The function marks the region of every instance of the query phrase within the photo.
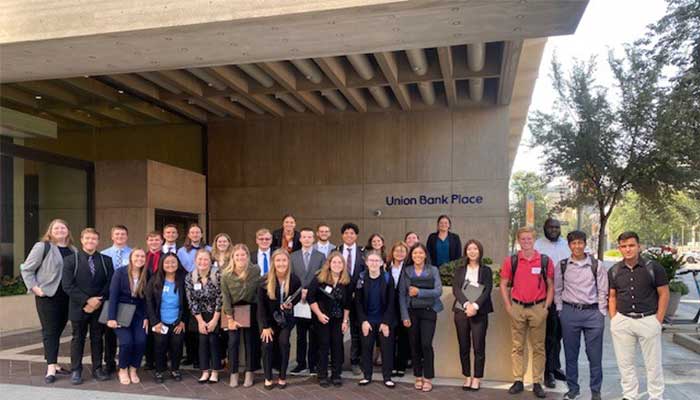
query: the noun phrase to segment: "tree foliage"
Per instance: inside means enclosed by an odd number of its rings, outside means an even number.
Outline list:
[[[547,181],[542,177],[534,173],[520,171],[513,174],[510,184],[510,192],[512,197],[510,207],[510,227],[511,249],[513,248],[515,241],[515,234],[518,228],[525,225],[526,221],[526,210],[525,203],[528,194],[534,196],[535,214],[535,228],[543,226],[544,222],[548,215],[548,204],[545,196],[546,192]]]

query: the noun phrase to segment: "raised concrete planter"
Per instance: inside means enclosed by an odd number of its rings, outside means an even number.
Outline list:
[[[28,295],[5,296],[0,298],[0,321],[3,321],[0,325],[0,334],[12,331],[35,328],[40,330],[40,324],[36,310],[34,294],[26,294]]]
[[[673,342],[682,346],[699,354],[700,354],[700,334],[696,333],[675,333],[673,336]]]

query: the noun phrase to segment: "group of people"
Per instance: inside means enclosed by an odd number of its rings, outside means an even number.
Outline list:
[[[417,390],[430,393],[435,372],[433,342],[438,314],[443,310],[440,265],[462,258],[453,275],[453,311],[465,390],[479,390],[484,373],[488,316],[494,309],[490,295],[494,285],[491,267],[484,264],[484,248],[478,240],[469,239],[463,247],[446,214],[437,219],[437,230],[423,243],[414,231],[389,247],[380,233],[371,235],[365,248],[358,244],[359,227],[347,222],[340,229],[342,243],[337,246],[330,242],[331,230],[327,224],[297,230],[295,217],[287,214],[278,230],[259,229],[255,234],[256,249],[251,252],[245,244],[234,244],[228,235],[220,232],[208,246],[200,225],[189,225],[183,247],[178,247],[179,231],[173,224],[147,234],[145,248],[129,248],[127,227],[115,224],[111,230],[112,246],[99,252],[100,234],[91,227],[80,232],[80,243],[75,245],[66,221],[52,220],[42,240],[35,244],[20,269],[26,285],[35,295],[47,364],[46,383],[54,382],[57,375],[70,374],[72,383],[81,384],[84,345],[89,331],[93,377],[105,381],[116,371],[121,384],[140,383],[138,372],[145,355],[144,369],[153,369],[156,382],[163,383],[166,378],[181,380],[180,363],[191,363],[202,372],[198,383],[216,383],[227,359],[230,387],[254,385],[254,372],[263,367],[265,389],[286,388],[292,330],[296,328],[296,366],[289,372],[317,375],[320,386],[340,386],[344,358],[343,336],[350,334],[350,364],[360,386],[371,384],[375,359],[380,357],[382,382],[387,388],[395,388],[394,377],[403,376],[410,362]],[[586,252],[586,235],[576,230],[561,240],[559,222],[550,218],[545,225],[545,238],[535,241],[536,233],[531,227],[521,228],[517,234],[520,251],[502,261],[500,292],[511,320],[513,384],[508,391],[513,394],[523,391],[525,340],[533,350],[533,394],[545,398],[542,383],[553,388],[555,379],[566,379],[569,389],[564,398],[573,399],[580,395],[577,367],[581,333],[584,337],[591,371],[590,386],[594,400],[600,398],[603,331],[606,313],[612,316],[611,327],[625,398],[636,399],[638,384],[634,369],[634,345],[640,341],[648,373],[649,394],[660,399],[663,391],[660,329],[668,298],[668,284],[663,267],[639,257],[639,239],[632,231],[619,236],[618,243],[624,259],[608,271]],[[70,372],[57,364],[60,336],[70,318],[72,330]],[[558,366],[561,337],[565,346],[566,374]],[[245,357],[244,372],[240,375],[241,346]]]

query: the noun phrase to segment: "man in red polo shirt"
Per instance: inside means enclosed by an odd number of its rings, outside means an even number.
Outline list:
[[[512,369],[515,381],[509,390],[509,394],[516,394],[524,391],[523,378],[526,366],[524,364],[524,346],[526,336],[528,341],[528,346],[533,349],[533,392],[538,398],[543,398],[547,395],[542,387],[545,365],[545,345],[546,321],[549,307],[553,301],[554,289],[554,269],[552,260],[536,251],[534,247],[536,232],[531,226],[518,229],[517,238],[521,249],[516,256],[506,258],[502,264],[500,272],[501,279],[500,288],[506,310],[511,317],[512,351]],[[513,268],[512,258],[517,260],[517,267]],[[543,263],[547,268],[543,271]]]

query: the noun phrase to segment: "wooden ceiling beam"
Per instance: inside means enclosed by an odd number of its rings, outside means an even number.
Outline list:
[[[262,63],[258,65],[277,82],[295,97],[316,114],[320,115],[324,114],[325,108],[321,99],[316,93],[307,91],[298,91],[296,87],[296,78],[291,68],[282,62],[277,61],[273,62]]]
[[[78,96],[68,90],[61,87],[54,82],[50,81],[30,81],[26,82],[16,83],[15,85],[20,88],[42,98],[48,98],[56,100],[69,105],[76,106],[80,105],[80,100]]]
[[[17,103],[5,98],[0,98],[0,104],[4,107],[12,109],[49,120],[57,123],[60,130],[79,130],[92,129],[92,126],[76,122],[76,121],[64,118],[60,116],[43,111],[39,109]]]
[[[329,57],[325,58],[315,58],[314,60],[323,72],[352,105],[355,110],[359,112],[367,112],[367,101],[360,89],[350,88],[347,87],[347,79],[345,70],[338,57]]]
[[[453,107],[457,106],[457,95],[456,82],[454,78],[454,65],[451,47],[442,47],[438,48],[438,56],[447,102],[449,107]]]
[[[210,105],[218,108],[222,110],[231,116],[241,119],[245,119],[246,112],[243,108],[233,103],[227,98],[221,97],[216,98],[210,98],[206,100]]]
[[[405,111],[410,110],[411,107],[410,94],[406,85],[402,84],[398,81],[398,68],[395,54],[391,52],[381,52],[373,54],[382,72],[390,86],[401,107]]]
[[[220,66],[218,67],[212,67],[208,69],[209,72],[223,82],[234,91],[231,95],[239,96],[247,100],[273,115],[279,117],[283,117],[285,113],[283,107],[275,100],[263,94],[250,94],[248,82],[244,76],[239,71],[227,66]]]
[[[165,70],[163,71],[158,71],[159,76],[168,83],[193,96],[202,97],[203,93],[202,86],[198,80],[193,76],[182,70]]]
[[[31,94],[9,85],[3,85],[0,91],[0,95],[3,99],[43,112],[41,111],[69,120],[93,127],[100,127],[105,125],[96,118],[92,116],[88,116],[89,112],[77,112],[75,108],[62,106],[63,107],[47,107],[42,100],[38,100]]]

